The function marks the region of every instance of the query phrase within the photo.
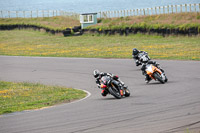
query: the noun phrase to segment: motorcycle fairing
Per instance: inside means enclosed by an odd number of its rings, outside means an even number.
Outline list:
[[[155,80],[154,76],[153,78],[153,73],[155,72],[159,72],[161,74],[163,73],[155,66],[151,64],[148,64],[146,67],[146,72],[151,78]]]

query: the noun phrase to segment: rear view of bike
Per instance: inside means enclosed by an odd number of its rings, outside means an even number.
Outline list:
[[[158,81],[162,83],[163,84],[168,81],[168,80],[163,70],[162,72],[160,69],[153,65],[152,64],[148,64],[146,67],[146,70],[145,70],[147,74],[148,74],[150,78]]]

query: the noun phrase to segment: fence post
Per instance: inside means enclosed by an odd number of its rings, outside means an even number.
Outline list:
[[[199,13],[200,11],[200,3],[199,5]]]
[[[178,14],[177,5],[175,5],[176,10],[176,14],[177,12]]]
[[[163,6],[163,14],[165,14],[165,6]]]
[[[167,7],[168,13],[169,15],[169,4]]]
[[[187,12],[187,4],[185,4],[185,12]]]
[[[31,12],[31,19],[32,17],[32,10]]]
[[[192,4],[189,4],[190,8],[190,12],[192,12],[191,5]]]
[[[196,13],[196,4],[194,4],[194,9]]]
[[[161,7],[159,5],[159,14],[161,14]]]
[[[137,10],[137,17],[138,15],[138,8]]]
[[[149,8],[147,8],[147,13],[149,16]]]
[[[145,13],[145,9],[143,9],[144,17],[146,14]]]
[[[10,11],[8,11],[8,15],[10,19]]]
[[[3,18],[3,11],[1,11],[1,18]]]
[[[180,5],[180,11],[182,14],[182,5]]]
[[[18,11],[16,11],[16,18],[18,18]]]
[[[153,8],[151,8],[151,15],[153,15]]]
[[[173,5],[171,5],[171,8],[173,14]]]
[[[129,16],[132,16],[132,12],[131,14],[132,10],[129,10]]]
[[[155,7],[155,13],[157,16],[157,7]]]

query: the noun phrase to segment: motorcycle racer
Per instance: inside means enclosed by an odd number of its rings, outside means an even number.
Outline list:
[[[93,71],[94,78],[96,78],[96,83],[99,89],[101,85],[101,82],[100,81],[103,76],[109,76],[113,78],[113,79],[117,81],[125,88],[128,88],[124,86],[124,82],[122,82],[118,76],[113,74],[109,73],[100,72],[100,71],[96,69],[96,70]],[[109,93],[105,90],[102,90],[101,94],[103,95],[101,96],[105,96]]]
[[[132,52],[132,56],[136,64],[136,66],[142,65],[140,57],[143,55],[146,55],[148,58],[149,61],[151,59],[148,57],[148,53],[144,51],[139,51],[138,49],[134,48],[133,48]]]
[[[142,68],[141,66],[142,73],[145,77],[145,82],[148,83],[152,80],[152,77],[151,79],[147,73],[146,74],[145,68],[146,70],[146,65],[148,64],[152,64],[158,68],[164,73],[164,70],[163,69],[159,67],[159,63],[155,62],[157,61],[152,61],[148,60],[146,61],[142,61]]]
[[[152,80],[146,72],[145,70],[146,68],[147,63],[148,64],[152,64],[156,66],[157,67],[158,66],[157,62],[153,61],[149,61],[145,62],[142,62],[142,69],[141,67],[142,73],[145,77],[145,82],[148,83]]]

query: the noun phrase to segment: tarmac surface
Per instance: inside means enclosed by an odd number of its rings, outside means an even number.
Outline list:
[[[161,84],[156,81],[151,81],[148,85],[144,81],[144,77],[141,72],[140,67],[136,67],[134,61],[131,59],[107,59],[85,58],[74,58],[24,57],[0,56],[0,80],[7,81],[18,81],[16,82],[26,81],[30,82],[71,87],[88,91],[88,98],[70,103],[65,103],[51,107],[37,110],[25,111],[2,115],[0,117],[0,133],[123,133],[184,133],[188,132],[193,133],[200,133],[200,61],[182,61],[160,60],[156,60],[164,70],[169,80],[166,84]],[[104,72],[109,72],[118,75],[123,82],[129,87],[131,94],[130,98],[116,99],[113,96],[109,95],[105,97],[101,96],[101,90],[97,88],[93,74],[94,68]]]

